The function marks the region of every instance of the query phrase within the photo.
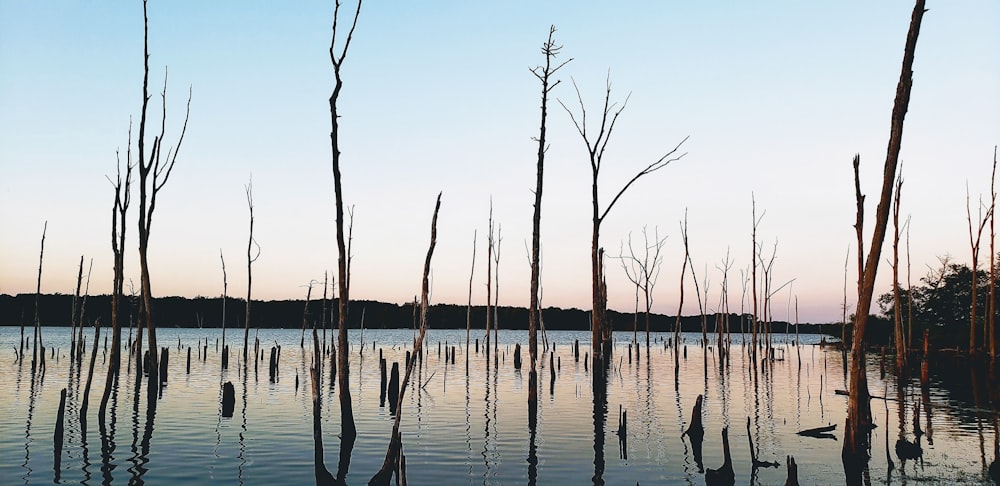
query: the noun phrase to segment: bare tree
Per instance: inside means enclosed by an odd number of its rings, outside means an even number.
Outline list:
[[[988,208],[985,215],[983,213],[983,205],[980,199],[978,218],[974,224],[971,215],[969,191],[967,185],[967,217],[969,232],[969,240],[972,260],[971,263],[971,292],[970,315],[970,331],[969,354],[973,356],[977,353],[976,344],[976,329],[977,321],[976,317],[977,301],[977,296],[979,288],[979,276],[978,272],[979,264],[978,260],[982,234],[991,217],[993,210],[992,206]],[[973,228],[977,227],[975,234]]]
[[[254,207],[253,198],[252,174],[250,180],[245,186],[245,190],[249,213],[249,228],[247,252],[247,290],[244,337],[243,356],[244,363],[248,363],[248,340],[251,315],[252,291],[252,264],[260,257],[260,247],[257,243],[253,235],[254,219],[253,211]]]
[[[529,308],[529,351],[530,365],[528,399],[529,427],[534,431],[537,417],[537,372],[536,368],[537,356],[537,318],[539,311],[539,279],[540,225],[542,205],[544,160],[547,149],[546,140],[546,124],[548,112],[548,95],[559,84],[559,80],[552,81],[551,77],[572,58],[556,65],[552,64],[562,47],[556,44],[553,38],[557,28],[552,24],[547,40],[542,46],[541,51],[545,58],[545,65],[532,68],[531,73],[542,83],[541,96],[541,117],[538,141],[536,172],[536,185],[534,193],[533,228],[531,251],[531,274]]]
[[[384,462],[380,469],[371,479],[368,484],[381,485],[388,485],[392,473],[399,465],[402,444],[399,429],[402,412],[403,400],[415,363],[422,352],[422,346],[428,325],[427,320],[427,313],[429,302],[429,278],[430,266],[436,241],[436,224],[441,201],[441,193],[438,193],[431,224],[431,237],[423,271],[420,310],[420,331],[413,350],[413,357],[407,365],[396,405],[395,416],[392,433]]]
[[[900,238],[899,209],[902,186],[903,182],[902,173],[897,176],[893,208],[893,227],[894,227],[892,268],[893,272],[893,295],[894,317],[894,336],[896,352],[896,366],[900,374],[904,373],[907,368],[908,350],[902,318],[902,310],[899,280],[899,242]]]
[[[637,254],[632,244],[632,236],[630,232],[628,242],[629,254],[625,255],[622,248],[619,257],[627,277],[637,288],[637,292],[641,291],[644,297],[645,310],[646,348],[650,347],[650,313],[653,300],[652,292],[658,278],[663,259],[661,251],[666,241],[667,237],[660,238],[658,234],[658,228],[654,228],[654,240],[650,242],[647,228],[643,226],[643,245],[641,255]]]
[[[222,317],[221,321],[222,325],[222,348],[225,353],[226,339],[226,311],[227,289],[227,276],[222,249],[220,247],[220,258],[223,276],[222,312]],[[225,369],[227,366],[227,360],[223,360],[222,368]]]
[[[47,220],[43,226],[43,233],[41,238],[40,249],[38,277],[35,298],[35,320],[33,344],[32,375],[40,368],[44,370],[45,351],[43,345],[39,312],[39,301],[45,238],[47,230]]]
[[[484,342],[485,348],[485,353],[487,357],[486,363],[488,368],[490,350],[492,314],[491,309],[492,304],[491,300],[492,296],[492,263],[493,259],[492,254],[494,246],[494,237],[492,213],[492,196],[490,202],[488,225],[487,250],[487,273],[486,286],[487,290],[486,303],[486,325],[485,323],[486,333]]]
[[[348,274],[348,254],[346,250],[343,220],[344,218],[339,141],[339,119],[337,103],[343,84],[341,72],[361,10],[362,0],[358,0],[357,7],[349,30],[340,50],[336,50],[335,46],[337,38],[339,13],[341,4],[340,0],[336,0],[335,5],[329,54],[334,71],[334,88],[329,100],[331,119],[331,147],[335,194],[338,261],[338,332],[337,378],[340,384],[339,395],[341,410],[341,437],[349,441],[357,436],[349,385],[347,304],[349,299]]]
[[[876,212],[876,223],[871,241],[871,247],[859,281],[859,298],[855,314],[852,341],[849,400],[845,431],[844,450],[843,454],[849,482],[861,472],[856,466],[864,462],[867,440],[865,432],[871,424],[871,415],[865,365],[864,335],[873,294],[876,274],[886,230],[902,138],[903,124],[909,101],[912,84],[912,68],[916,43],[924,11],[925,0],[916,0],[906,40],[900,77],[896,92],[891,120],[890,135],[884,169],[881,196]],[[863,206],[863,199],[859,197],[859,208]],[[856,192],[860,196],[860,188]]]
[[[587,114],[578,86],[573,82],[579,106],[579,115],[575,115],[561,100],[559,102],[566,111],[587,148],[592,178],[592,236],[591,259],[592,281],[592,353],[595,364],[603,361],[605,354],[610,353],[611,329],[605,318],[606,308],[603,268],[601,256],[603,249],[600,244],[600,226],[619,199],[638,179],[665,167],[674,161],[681,159],[685,154],[676,155],[687,136],[670,150],[636,173],[615,195],[602,211],[599,198],[599,178],[602,162],[616,122],[628,102],[628,95],[622,104],[611,101],[610,72],[606,83],[604,101],[596,134],[588,131]]]
[[[151,149],[147,154],[146,145],[146,130],[150,96],[148,87],[149,75],[149,52],[147,0],[143,0],[144,31],[144,54],[143,95],[138,138],[138,159],[140,199],[138,230],[139,241],[138,247],[141,276],[141,292],[142,296],[141,317],[147,330],[149,354],[149,376],[147,392],[150,404],[155,407],[155,402],[160,385],[159,377],[158,352],[152,309],[152,298],[151,281],[148,263],[148,248],[152,219],[156,205],[157,196],[167,182],[175,165],[184,137],[190,112],[191,91],[190,87],[183,125],[175,147],[168,149],[164,158],[162,148],[165,143],[166,129],[166,98],[167,70],[164,76],[164,87],[161,93],[162,109],[159,135],[154,136]]]
[[[467,331],[466,348],[466,364],[468,365],[468,352],[470,342],[471,322],[471,310],[472,290],[475,265],[476,243],[477,232],[474,230],[473,246],[472,259],[470,273],[468,297],[467,310]],[[466,372],[468,375],[468,367],[466,365]]]
[[[997,256],[995,252],[995,231],[994,220],[996,209],[996,203],[997,193],[995,187],[997,160],[997,148],[995,145],[994,152],[994,157],[991,176],[991,201],[989,214],[990,226],[990,267],[989,290],[988,313],[987,324],[989,332],[989,346],[991,362],[994,362],[996,357],[996,345],[995,330],[996,300],[995,296],[996,280],[996,262]]]
[[[99,410],[99,420],[103,420],[105,415],[113,384],[118,378],[120,373],[121,335],[121,326],[120,321],[123,296],[125,240],[127,226],[126,221],[127,211],[130,204],[130,189],[133,165],[131,161],[131,125],[130,123],[129,137],[125,167],[127,171],[122,179],[120,158],[117,162],[117,176],[113,185],[115,192],[114,204],[112,208],[112,224],[111,239],[114,261],[114,272],[112,292],[111,322],[112,328],[112,344],[110,360],[107,366],[107,376]]]

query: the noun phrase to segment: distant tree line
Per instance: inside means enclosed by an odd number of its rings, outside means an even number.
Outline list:
[[[159,327],[192,328],[196,327],[217,328],[222,326],[222,299],[218,297],[160,297],[153,300]],[[359,329],[363,317],[365,329],[396,329],[413,327],[414,303],[398,304],[360,300],[351,302],[351,311],[348,315],[348,328]],[[250,328],[278,328],[301,329],[305,300],[255,301]],[[15,326],[33,323],[35,294],[2,295],[0,299],[0,325]],[[39,316],[42,326],[69,326],[72,310],[72,294],[42,294],[39,298]],[[546,330],[588,330],[591,322],[589,312],[575,308],[567,309],[549,307],[541,310]],[[436,329],[465,329],[467,309],[465,305],[437,304],[430,307],[428,314],[430,327]],[[500,329],[528,330],[528,308],[500,306],[497,310]],[[111,312],[111,297],[107,295],[88,296],[86,322],[90,325],[96,318],[109,323]],[[608,310],[607,315],[615,331],[632,331],[634,314]],[[650,314],[650,329],[654,332],[673,332],[677,317],[658,314]],[[129,298],[121,311],[124,326],[139,319],[138,298]],[[683,332],[701,332],[702,318],[696,315],[681,317]],[[729,314],[732,332],[750,328],[750,315]],[[839,332],[839,327],[832,325],[799,324],[799,333],[813,333],[821,331]],[[311,300],[308,313],[318,326],[322,326],[323,304],[322,300]],[[482,329],[486,319],[485,306],[473,306],[471,312],[472,326]],[[337,321],[337,307],[335,298],[328,301],[328,326]],[[772,333],[784,334],[786,327],[794,334],[794,326],[782,321],[773,321]],[[241,313],[227,313],[227,326],[243,326]],[[226,300],[226,306],[243,306],[245,300],[231,297]],[[710,332],[714,332],[715,314],[708,317]]]

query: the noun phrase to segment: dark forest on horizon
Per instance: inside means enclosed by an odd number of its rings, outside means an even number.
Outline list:
[[[179,328],[222,328],[222,298],[155,297],[153,306],[158,327]],[[411,329],[414,322],[414,303],[398,304],[352,299],[348,316],[349,329],[359,329],[363,317],[365,329]],[[250,328],[301,329],[305,300],[285,300],[263,301],[254,300]],[[14,295],[0,294],[0,326],[34,325],[35,293]],[[69,326],[73,305],[73,296],[68,294],[41,294],[39,298],[39,320],[43,327]],[[548,307],[541,310],[546,330],[589,330],[590,312],[575,308],[567,309]],[[466,327],[466,305],[434,304],[428,308],[429,327],[439,329],[461,329]],[[96,295],[87,297],[84,321],[91,328],[97,318],[103,325],[111,322],[111,299],[109,295]],[[521,307],[500,306],[498,312],[500,329],[528,330],[528,309]],[[243,328],[245,300],[231,297],[226,300],[226,328]],[[608,315],[615,331],[631,331],[636,320],[634,314],[609,310]],[[674,332],[676,316],[650,314],[650,332]],[[307,327],[323,325],[323,300],[310,300],[306,320]],[[799,333],[817,333],[821,331],[839,336],[840,323],[832,324],[799,324]],[[750,314],[741,315],[733,313],[729,315],[730,331],[736,334],[742,328],[750,332]],[[687,332],[702,332],[702,316],[681,316],[682,331]],[[471,317],[472,328],[482,330],[485,319],[485,306],[472,306]],[[336,327],[337,307],[335,298],[326,302],[328,327]],[[130,305],[124,316],[126,320],[134,322],[138,317],[138,299],[129,299]],[[794,334],[795,326],[782,321],[772,321],[772,332],[782,334],[787,330]],[[705,316],[707,333],[716,334],[716,314]],[[640,334],[645,332],[645,316],[640,312],[636,328]]]

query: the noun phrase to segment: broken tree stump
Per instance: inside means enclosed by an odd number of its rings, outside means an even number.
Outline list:
[[[55,482],[59,482],[61,470],[61,460],[64,438],[64,417],[67,389],[63,388],[60,393],[60,398],[59,407],[57,411],[57,415],[53,439],[54,439],[54,460]]]
[[[387,364],[385,359],[380,357],[379,364],[380,370],[380,407],[384,407],[386,398],[387,388],[387,370],[386,368]],[[381,357],[381,348],[380,350],[380,355]]]
[[[703,446],[704,430],[702,420],[702,413],[703,395],[698,395],[696,402],[693,408],[691,422],[688,428],[682,434],[682,440],[684,435],[687,435],[690,440],[692,447],[692,452],[699,472],[704,470],[702,455]]]
[[[227,381],[223,386],[222,409],[221,416],[225,418],[232,418],[235,406],[235,390],[231,381]]]
[[[727,486],[735,484],[735,475],[733,470],[730,446],[728,436],[728,427],[724,427],[721,432],[723,444],[724,462],[720,468],[716,469],[708,469],[705,473],[705,481],[706,485],[719,486],[723,485]]]
[[[399,395],[399,382],[400,378],[399,373],[399,362],[394,362],[391,369],[390,378],[388,385],[387,393],[390,409],[394,414],[397,407],[397,403]]]
[[[786,458],[787,476],[785,486],[799,486],[797,475],[797,465],[795,461],[793,456],[789,455]]]
[[[513,362],[515,370],[521,370],[521,347],[519,343],[516,343],[515,345]]]

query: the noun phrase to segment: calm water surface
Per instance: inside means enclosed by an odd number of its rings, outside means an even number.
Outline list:
[[[538,431],[533,441],[537,468],[530,468],[526,399],[528,385],[526,331],[500,331],[498,366],[484,356],[483,331],[473,331],[473,349],[465,350],[465,331],[428,331],[425,360],[404,399],[401,429],[409,484],[704,484],[703,468],[696,463],[689,439],[681,439],[697,396],[704,395],[704,469],[722,466],[721,428],[728,426],[737,484],[784,484],[786,455],[795,455],[801,484],[843,484],[841,446],[847,399],[834,391],[847,388],[841,352],[816,345],[817,336],[802,336],[802,346],[786,344],[786,336],[775,336],[776,361],[754,375],[749,356],[734,335],[730,363],[721,369],[714,341],[705,352],[696,344],[701,335],[685,335],[686,357],[680,356],[676,383],[673,351],[663,343],[671,334],[654,334],[648,354],[643,344],[640,358],[629,354],[630,333],[616,333],[614,363],[609,374],[607,414],[599,413],[596,427],[590,372],[582,355],[589,351],[590,332],[548,332],[549,341],[556,344],[540,357]],[[159,346],[170,346],[169,378],[153,417],[146,417],[145,381],[136,401],[134,359],[129,374],[122,374],[103,435],[96,419],[106,371],[103,329],[85,431],[79,414],[87,374],[93,330],[87,330],[87,354],[80,372],[70,362],[68,328],[44,328],[44,344],[58,354],[47,358],[47,373],[32,381],[29,351],[23,365],[17,364],[19,328],[0,328],[0,484],[146,482],[150,484],[313,484],[312,403],[307,372],[313,348],[300,346],[301,330],[259,330],[256,334],[267,356],[243,372],[242,330],[227,330],[232,351],[229,370],[222,370],[219,329],[158,329]],[[987,484],[986,467],[995,458],[996,418],[985,390],[979,390],[970,372],[936,380],[923,397],[918,383],[897,387],[895,377],[880,378],[878,357],[869,357],[869,384],[873,395],[888,395],[890,400],[872,400],[872,410],[878,427],[873,434],[870,482]],[[380,350],[389,363],[401,362],[415,335],[409,330],[351,331],[351,388],[358,435],[350,460],[347,483],[364,484],[381,465],[394,419],[387,406],[380,406],[378,357]],[[329,358],[324,359],[322,424],[327,467],[336,474],[340,447],[337,390],[330,387]],[[900,461],[893,447],[899,437],[914,441],[914,418],[918,404],[923,460]],[[53,433],[61,389],[67,388],[66,432],[57,472],[54,457]],[[231,380],[237,391],[234,417],[220,419],[221,384]],[[837,424],[833,439],[818,439],[795,435],[801,429]],[[281,345],[280,374],[274,383],[267,378],[270,346]],[[759,460],[780,462],[780,467],[752,469],[749,440],[752,439]],[[618,441],[619,408],[628,411],[627,445]],[[518,371],[513,366],[514,343],[523,343],[524,370]],[[554,352],[557,368],[555,386],[550,388],[549,352]],[[457,346],[454,366],[445,360],[444,343]],[[581,360],[574,361],[572,342],[581,340]],[[190,373],[186,373],[187,347],[193,347]],[[205,357],[198,352],[199,342],[209,346]],[[896,465],[890,476],[887,454]],[[122,371],[130,369],[123,355]]]

